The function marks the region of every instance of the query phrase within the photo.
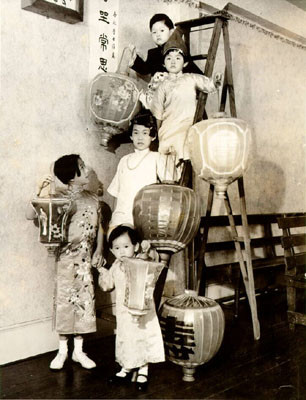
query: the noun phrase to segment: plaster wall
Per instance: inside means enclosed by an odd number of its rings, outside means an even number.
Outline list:
[[[89,131],[86,103],[88,83],[89,36],[88,15],[88,2],[85,1],[84,22],[71,25],[20,9],[20,0],[1,0],[0,5],[1,40],[0,169],[0,217],[2,222],[0,230],[0,364],[52,350],[57,347],[57,337],[51,329],[54,266],[45,249],[37,240],[37,228],[25,218],[25,209],[41,176],[48,173],[50,164],[62,154],[76,152],[94,169],[105,188],[103,200],[112,207],[112,199],[105,191],[115,172],[119,158],[131,150],[130,144],[121,145],[113,154],[100,147],[98,138]],[[245,178],[248,212],[300,211],[305,209],[305,173],[304,169],[305,99],[302,86],[305,81],[305,51],[286,44],[237,22],[230,21],[230,29],[237,108],[239,117],[249,121],[254,131],[252,161]],[[154,13],[165,11],[175,22],[198,17],[198,10],[178,2],[146,1],[146,8],[140,0],[121,0],[119,11],[119,53],[128,43],[134,43],[143,56],[152,45],[147,22]],[[256,1],[237,1],[236,4],[290,30],[305,37],[305,14],[283,0]],[[229,192],[234,198],[234,211],[239,212],[235,185],[231,185]],[[199,182],[204,207],[207,183]],[[212,98],[208,105],[209,113],[215,110],[216,98]],[[223,58],[218,55],[216,68],[224,69]],[[222,8],[225,4],[220,0],[206,3]],[[197,42],[193,44],[198,51],[207,38]],[[217,203],[214,212],[222,211],[222,205]],[[107,295],[102,301],[109,301]]]

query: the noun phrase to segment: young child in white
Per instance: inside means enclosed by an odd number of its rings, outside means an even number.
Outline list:
[[[128,226],[120,225],[112,230],[109,237],[109,247],[116,259],[109,270],[103,267],[99,267],[99,284],[103,290],[109,290],[116,289],[116,361],[121,365],[121,370],[115,375],[109,378],[109,382],[115,384],[121,384],[131,382],[133,372],[137,369],[136,385],[138,390],[144,391],[147,387],[148,371],[148,364],[163,362],[165,358],[163,341],[160,327],[153,301],[150,309],[147,314],[141,316],[138,323],[135,322],[124,303],[125,297],[126,277],[122,262],[126,256],[128,258],[134,257],[139,248],[139,239],[136,231]]]
[[[55,301],[55,328],[59,335],[59,351],[50,364],[50,369],[57,370],[62,369],[68,355],[68,336],[74,336],[74,350],[72,356],[73,361],[80,363],[86,369],[94,368],[96,364],[82,351],[83,335],[96,331],[95,297],[91,267],[96,266],[102,252],[103,240],[103,233],[101,225],[101,216],[98,198],[94,193],[85,190],[85,186],[89,183],[89,170],[78,154],[69,154],[58,159],[54,164],[54,175],[68,187],[60,194],[72,200],[72,209],[69,216],[68,242],[60,247],[57,257]],[[39,194],[42,187],[51,182],[53,176],[47,176],[40,185]],[[33,219],[37,216],[32,208],[28,208],[27,219]],[[97,247],[93,255],[93,247],[97,237]]]
[[[163,154],[167,154],[172,147],[175,151],[177,158],[181,160],[187,160],[190,158],[188,149],[186,143],[188,129],[192,126],[196,108],[196,91],[200,90],[208,93],[215,92],[220,84],[221,74],[216,74],[215,80],[202,75],[190,73],[183,73],[183,68],[186,63],[185,59],[187,55],[187,48],[179,33],[175,30],[163,48],[164,63],[169,75],[160,84],[156,90],[150,105],[150,109],[157,120],[159,147],[158,151]]]
[[[156,183],[158,180],[173,179],[172,174],[168,171],[166,157],[156,152],[150,151],[150,144],[156,138],[157,132],[155,119],[149,110],[145,110],[137,114],[131,122],[130,131],[130,137],[133,143],[135,151],[121,158],[118,165],[116,173],[112,181],[107,190],[112,196],[116,198],[116,203],[109,226],[111,231],[115,226],[122,224],[128,224],[133,225],[133,201],[138,191],[145,186],[151,184]]]

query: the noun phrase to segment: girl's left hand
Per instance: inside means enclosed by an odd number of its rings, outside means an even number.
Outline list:
[[[220,86],[222,82],[223,74],[219,72],[215,73],[214,77],[213,81],[214,79],[214,83],[216,87],[219,87]]]

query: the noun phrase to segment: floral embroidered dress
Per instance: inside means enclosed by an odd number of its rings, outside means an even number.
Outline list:
[[[175,75],[170,74],[159,84],[150,103],[150,110],[157,119],[163,121],[158,133],[159,143],[159,147],[158,151],[163,154],[167,154],[171,148],[174,148],[176,154],[179,159],[188,159],[190,158],[188,149],[186,145],[187,133],[193,122],[194,115],[196,110],[196,90],[207,92],[215,92],[216,88],[212,79],[203,75],[184,73],[181,72]]]
[[[116,356],[116,360],[122,367],[130,369],[137,368],[149,363],[156,363],[165,361],[164,346],[160,326],[153,301],[151,307],[147,314],[140,317],[139,323],[133,321],[132,317],[124,303],[126,282],[126,278],[123,265],[119,260],[116,260],[108,271],[106,268],[99,268],[100,275],[99,278],[99,284],[103,290],[109,290],[116,289],[116,348],[115,352]]]
[[[94,332],[96,331],[95,301],[93,281],[91,270],[91,262],[93,246],[96,237],[100,214],[98,198],[90,192],[84,190],[76,193],[68,193],[72,200],[72,208],[68,231],[68,243],[60,249],[57,261],[56,288],[55,293],[55,329],[60,334],[80,334]]]

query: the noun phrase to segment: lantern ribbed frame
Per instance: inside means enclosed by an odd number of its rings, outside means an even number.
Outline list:
[[[193,376],[196,367],[209,361],[218,352],[223,340],[225,325],[225,320],[223,311],[219,304],[214,300],[201,296],[197,296],[196,292],[186,290],[184,294],[175,297],[166,301],[162,306],[160,312],[160,322],[163,335],[167,358],[172,362],[183,367],[184,375],[183,380],[190,381],[194,380]],[[183,350],[178,347],[185,346],[185,356],[180,358],[177,354],[183,354]]]
[[[200,208],[198,196],[192,189],[175,184],[164,183],[158,184],[147,185],[138,192],[134,200],[134,206],[133,210],[134,224],[143,239],[148,240],[153,248],[159,251],[167,251],[175,253],[185,248],[188,243],[193,239],[198,230],[200,222]]]
[[[188,139],[191,158],[193,169],[199,177],[215,185],[217,194],[223,198],[228,185],[243,175],[245,169],[246,171],[251,139],[251,134],[250,129],[247,123],[240,119],[227,117],[225,118],[214,118],[201,121],[193,125],[190,129],[188,135]]]

